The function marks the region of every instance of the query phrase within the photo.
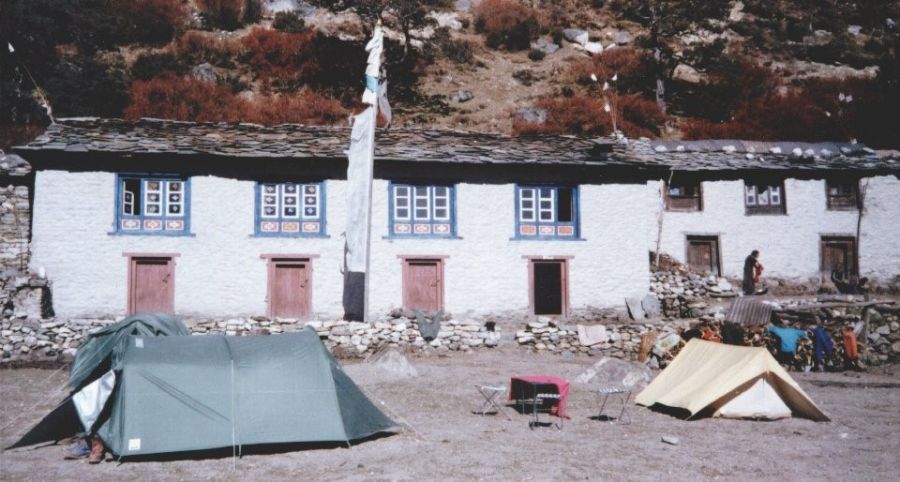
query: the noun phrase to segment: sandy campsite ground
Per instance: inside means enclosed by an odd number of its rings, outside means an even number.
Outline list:
[[[572,379],[598,359],[585,357],[569,360],[508,347],[497,351],[410,358],[420,376],[405,379],[363,363],[346,363],[346,370],[391,417],[409,427],[395,435],[361,443],[350,448],[321,448],[244,456],[235,462],[229,457],[189,460],[88,464],[83,461],[64,461],[62,445],[0,453],[0,480],[211,480],[312,480],[523,479],[688,480],[692,479],[775,480],[896,480],[900,465],[900,366],[877,368],[863,374],[793,374],[805,390],[833,420],[821,424],[801,419],[766,422],[707,419],[687,422],[637,406],[631,409],[633,424],[623,425],[593,419],[600,404],[588,385],[572,384],[569,406],[570,417],[560,432],[554,428],[528,429],[528,417],[510,410],[511,418],[472,415],[480,399],[473,386],[476,382],[498,382],[516,374],[550,374]],[[22,369],[0,371],[0,444],[7,446],[63,398],[63,392],[53,392],[65,382],[65,371]],[[662,443],[662,436],[678,437],[679,445]]]

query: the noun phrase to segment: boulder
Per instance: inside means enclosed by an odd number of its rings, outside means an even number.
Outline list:
[[[619,31],[614,34],[614,40],[617,45],[625,45],[631,43],[633,39],[632,35],[626,31]]]
[[[560,47],[559,45],[544,37],[540,37],[530,45],[532,49],[537,50],[549,55],[555,53]]]
[[[673,79],[693,84],[697,84],[701,83],[703,79],[699,72],[691,66],[682,63],[677,65],[673,72]]]
[[[522,108],[516,111],[516,118],[525,122],[542,125],[546,122],[547,113],[545,109],[531,108]]]
[[[642,364],[611,357],[603,357],[580,374],[573,380],[577,383],[598,385],[605,387],[620,387],[631,388],[635,390],[641,389],[649,383],[652,377],[649,368]]]
[[[584,43],[584,49],[588,52],[594,55],[597,55],[603,52],[603,45],[599,42],[589,42]]]
[[[589,36],[587,31],[581,29],[569,28],[563,30],[563,34],[565,39],[570,42],[580,45],[584,46],[589,40]]]
[[[459,89],[452,99],[457,102],[460,103],[468,102],[474,98],[474,94],[468,90]]]
[[[191,77],[194,79],[209,82],[218,82],[219,76],[214,67],[208,63],[203,63],[193,67],[191,70]]]

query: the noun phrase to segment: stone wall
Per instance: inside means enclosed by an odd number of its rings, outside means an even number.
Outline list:
[[[29,198],[29,191],[26,185],[0,182],[0,271],[12,269],[24,269],[28,266],[29,248],[29,225],[31,216]]]

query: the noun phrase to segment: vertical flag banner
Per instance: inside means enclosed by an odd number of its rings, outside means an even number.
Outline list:
[[[363,112],[353,117],[350,147],[348,151],[348,209],[345,233],[344,287],[343,300],[345,319],[368,321],[368,278],[371,238],[371,214],[375,132],[379,107],[390,123],[390,109],[386,97],[386,83],[380,84],[383,47],[383,32],[380,23],[374,28],[373,36],[366,46],[366,50],[369,54],[365,74],[365,90],[361,101],[368,106]]]

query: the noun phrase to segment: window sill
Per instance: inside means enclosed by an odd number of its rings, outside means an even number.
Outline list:
[[[521,236],[523,237],[513,237],[509,238],[509,241],[553,241],[580,242],[587,241],[587,239],[578,237],[559,237],[537,236],[531,236],[527,237]]]
[[[858,212],[860,209],[856,207],[828,207],[827,206],[826,211],[841,212]]]
[[[150,231],[144,231],[126,232],[108,232],[107,235],[112,236],[129,236],[168,237],[196,237],[196,233],[186,232],[170,232],[162,231],[158,232]]]
[[[300,238],[323,239],[328,239],[332,237],[326,234],[300,233],[255,233],[248,236],[248,237],[253,238]]]
[[[424,234],[422,235],[392,235],[384,236],[380,239],[387,240],[414,240],[418,239],[441,240],[461,240],[465,238],[459,236],[453,235],[442,235]]]
[[[745,212],[746,217],[747,216],[787,216],[787,212]]]

